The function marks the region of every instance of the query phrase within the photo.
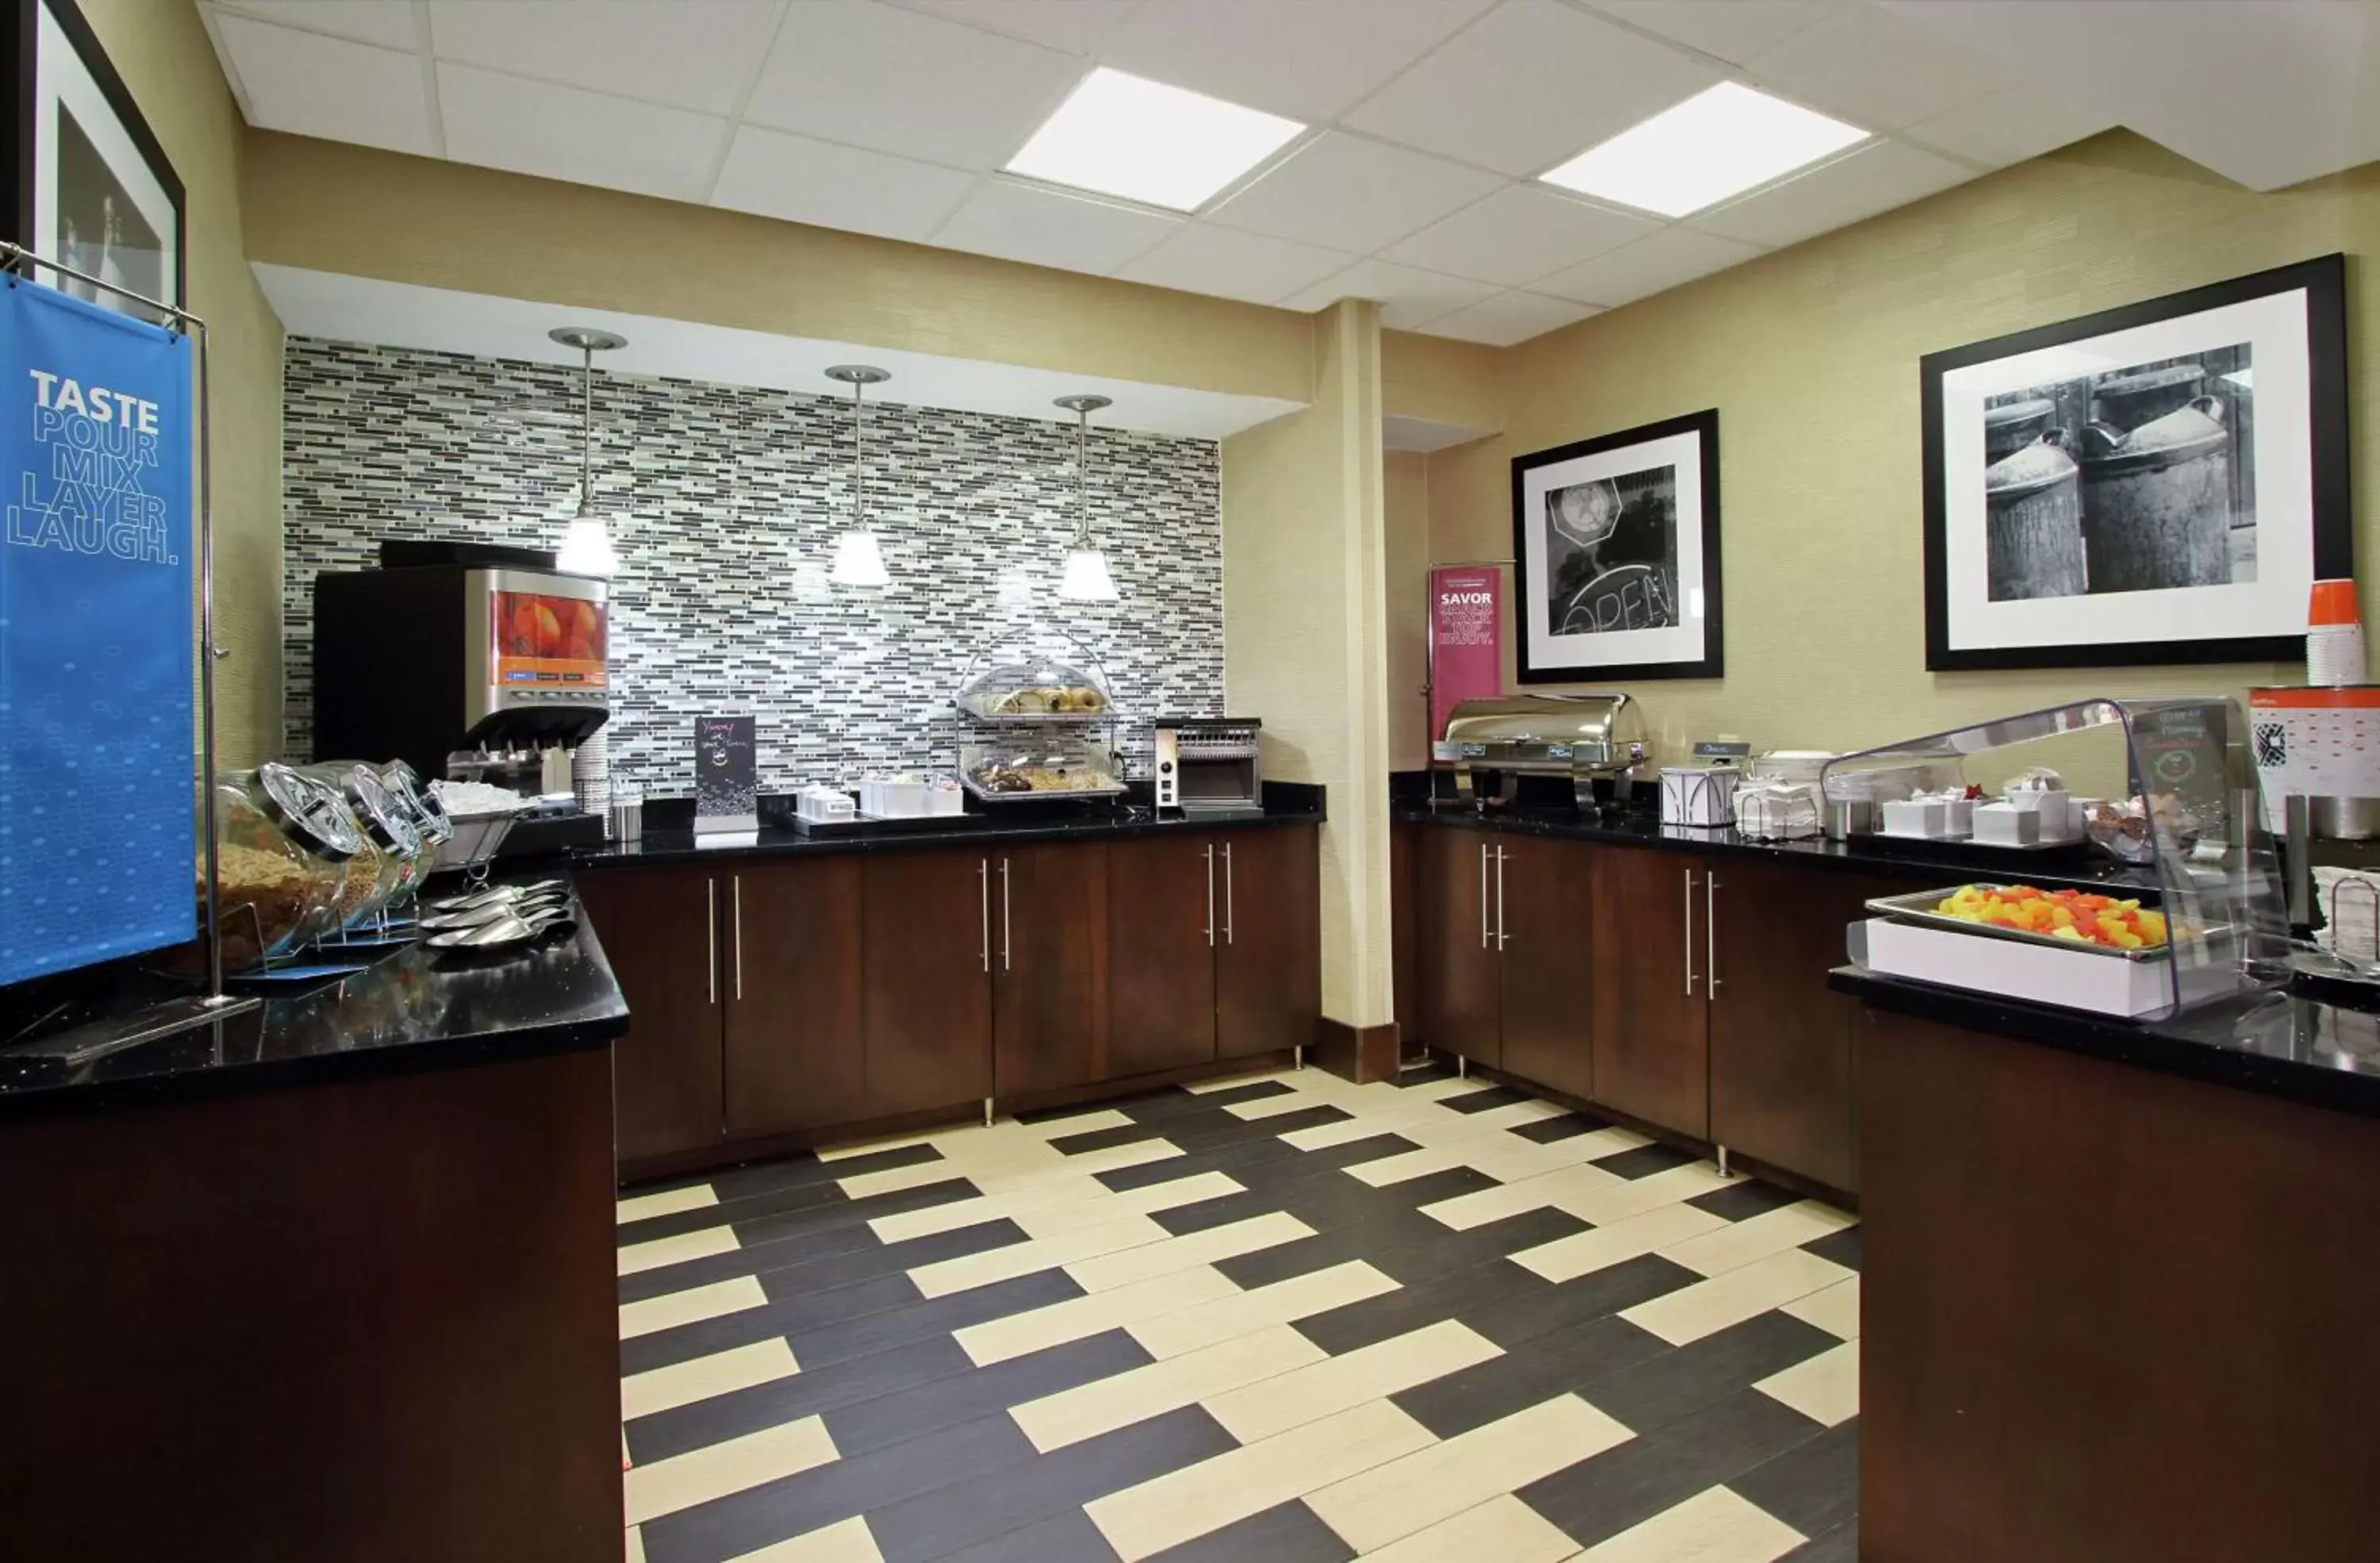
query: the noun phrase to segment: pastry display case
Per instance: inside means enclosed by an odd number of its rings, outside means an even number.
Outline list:
[[[1105,745],[1077,734],[1029,739],[1018,737],[960,745],[960,780],[969,794],[988,803],[1113,797],[1125,790],[1113,752]]]
[[[1111,720],[1112,699],[1106,675],[1089,648],[1063,631],[1032,631],[978,652],[963,677],[955,700],[958,709],[976,721],[994,724],[1090,723]]]
[[[1061,626],[1037,624],[1012,631],[988,644],[969,660],[953,700],[956,729],[953,739],[959,782],[968,794],[987,804],[1111,799],[1127,790],[1112,734],[1122,719],[1101,660],[1086,641]]]

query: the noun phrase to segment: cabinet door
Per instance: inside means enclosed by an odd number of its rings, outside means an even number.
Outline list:
[[[1109,920],[1106,848],[1099,843],[1059,842],[1001,850],[992,860],[993,1094],[1001,1096],[1086,1084],[1107,1076],[1106,986],[1103,978]]]
[[[1828,972],[1845,961],[1845,926],[1864,914],[1865,900],[1908,888],[1896,882],[1781,864],[1730,861],[1715,864],[1716,947],[1710,957],[1718,980],[1709,989],[1710,1138],[1745,1155],[1843,1190],[1856,1191],[1852,1057],[1855,1002],[1828,989]]]
[[[1494,945],[1492,854],[1498,838],[1486,831],[1440,825],[1425,830],[1420,858],[1421,907],[1419,915],[1421,1040],[1431,1048],[1451,1051],[1491,1066],[1501,1064],[1500,962]]]
[[[735,1135],[778,1133],[848,1121],[866,1116],[865,1041],[861,996],[861,859],[855,854],[809,858],[752,859],[719,878],[723,888],[724,1089],[726,1130]]]
[[[1597,850],[1583,843],[1499,832],[1494,839],[1491,889],[1500,892],[1490,916],[1500,931],[1501,1067],[1513,1073],[1578,1097],[1593,1097],[1593,1010],[1594,871]]]
[[[1319,919],[1318,827],[1288,826],[1223,832],[1215,837],[1220,904],[1216,963],[1218,1056],[1240,1057],[1311,1045],[1320,1014],[1321,966]]]
[[[863,999],[868,1105],[870,1117],[909,1112],[978,1100],[991,1095],[991,860],[984,853],[917,851],[867,854],[862,870]]]
[[[627,1163],[698,1148],[716,1143],[722,1133],[722,1064],[715,888],[709,869],[655,867],[582,874],[575,881],[579,899],[614,972],[630,1010],[629,1029],[613,1048],[616,1156]]]
[[[1184,836],[1117,841],[1108,846],[1108,969],[1110,1067],[1115,1075],[1125,1076],[1201,1063],[1217,1057],[1215,945],[1221,904],[1217,844],[1210,837]]]
[[[1708,1070],[1703,974],[1706,958],[1704,863],[1693,857],[1645,848],[1600,847],[1593,881],[1594,954],[1594,1080],[1596,1099],[1624,1113],[1696,1138],[1708,1137]]]

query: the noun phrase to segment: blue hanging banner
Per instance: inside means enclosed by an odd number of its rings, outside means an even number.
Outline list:
[[[188,337],[13,277],[0,287],[0,985],[186,941],[196,934],[192,660],[191,362]]]

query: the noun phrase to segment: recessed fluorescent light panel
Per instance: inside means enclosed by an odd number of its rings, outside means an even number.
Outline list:
[[[1581,193],[1674,218],[1684,216],[1743,190],[1761,185],[1869,138],[1865,131],[1736,83],[1724,81],[1635,126],[1543,176],[1544,181]]]
[[[1192,211],[1306,128],[1299,123],[1101,67],[1088,75],[1006,167],[1010,173],[1179,211]]]

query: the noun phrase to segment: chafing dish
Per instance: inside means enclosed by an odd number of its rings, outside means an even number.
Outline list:
[[[1639,782],[1647,781],[1648,750],[1641,706],[1625,693],[1613,692],[1555,696],[1528,696],[1460,702],[1449,714],[1443,733],[1433,748],[1432,769],[1452,771],[1456,795],[1434,803],[1475,804],[1475,771],[1490,771],[1500,776],[1498,801],[1510,803],[1522,775],[1569,776],[1578,806],[1591,811],[1604,806],[1594,792],[1597,780],[1608,782],[1611,806],[1625,806]]]

